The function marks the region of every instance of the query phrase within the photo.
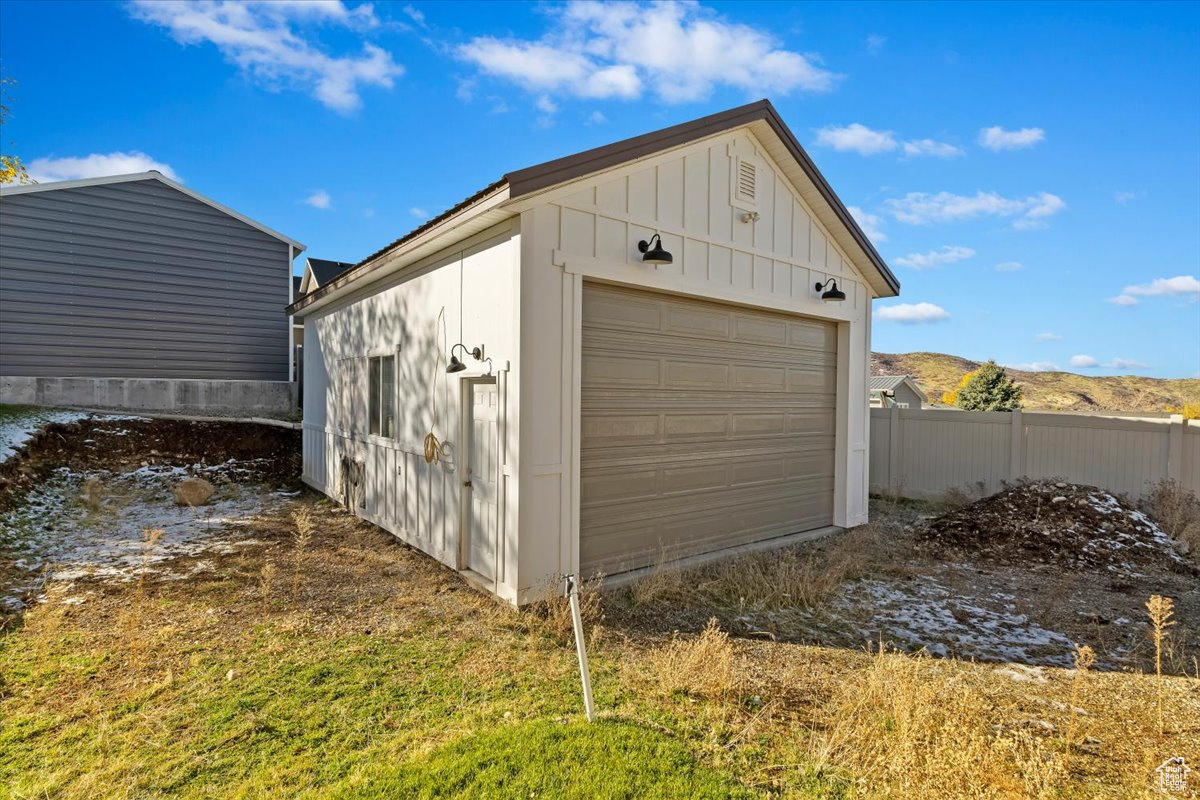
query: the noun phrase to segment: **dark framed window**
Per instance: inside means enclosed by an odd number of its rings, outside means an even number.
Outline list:
[[[368,362],[369,384],[369,400],[368,404],[369,424],[369,434],[391,439],[395,437],[396,416],[395,355],[379,357],[371,357]]]

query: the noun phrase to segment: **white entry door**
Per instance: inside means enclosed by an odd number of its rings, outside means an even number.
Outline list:
[[[498,516],[499,470],[497,421],[498,417],[498,391],[495,381],[470,381],[470,412],[468,422],[468,436],[467,461],[464,480],[469,520],[466,559],[466,567],[489,581],[495,580],[498,542]]]

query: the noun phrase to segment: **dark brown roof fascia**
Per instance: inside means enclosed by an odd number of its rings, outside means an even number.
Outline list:
[[[771,104],[765,99],[756,102],[680,124],[634,137],[509,173],[504,176],[510,186],[510,199],[522,196],[641,158],[764,118]]]

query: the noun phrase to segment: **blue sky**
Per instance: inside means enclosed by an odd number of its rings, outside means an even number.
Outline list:
[[[1,137],[44,180],[160,168],[206,194],[308,244],[310,256],[356,261],[510,170],[769,96],[847,205],[851,206],[903,283],[902,297],[877,303],[874,348],[886,352],[932,350],[1033,368],[1061,368],[1088,374],[1200,375],[1200,3],[1083,4],[725,3],[648,5],[298,2],[53,3],[0,1],[0,67],[19,82],[8,98],[13,114]]]

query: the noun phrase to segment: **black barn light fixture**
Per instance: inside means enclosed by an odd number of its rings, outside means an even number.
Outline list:
[[[843,291],[839,290],[835,279],[831,278],[823,283],[818,281],[815,285],[815,290],[819,292],[825,289],[821,295],[822,301],[842,301],[846,300],[846,295]],[[826,289],[830,284],[832,284],[831,288]]]
[[[469,353],[477,361],[482,360],[483,352],[482,347],[476,347],[470,350],[461,343],[453,345],[450,351],[450,357],[446,372],[451,374],[463,371],[467,369],[466,365],[454,355],[455,349],[460,348]]]
[[[638,250],[644,254],[642,259],[644,263],[655,265],[663,265],[673,263],[673,257],[671,253],[663,249],[661,238],[656,232],[649,240],[641,240],[638,244]]]

